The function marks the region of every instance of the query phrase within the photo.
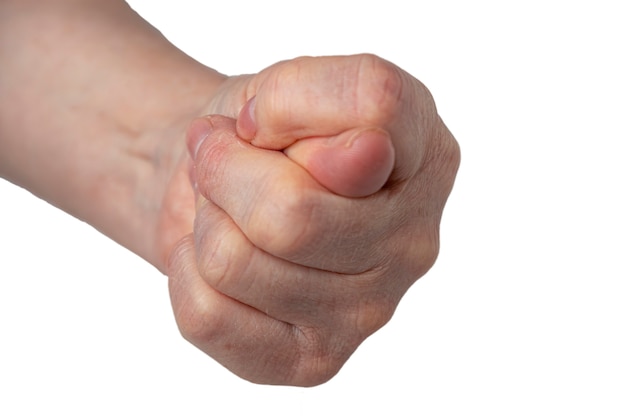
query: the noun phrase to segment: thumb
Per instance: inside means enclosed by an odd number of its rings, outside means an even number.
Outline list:
[[[395,152],[389,135],[385,130],[378,128],[354,128],[346,131],[336,136],[330,137],[307,138],[298,141],[286,148],[284,152],[289,158],[307,170],[312,177],[332,192],[347,197],[365,197],[378,191],[387,181],[394,166]]]

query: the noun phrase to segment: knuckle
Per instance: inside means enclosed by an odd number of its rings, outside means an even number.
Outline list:
[[[182,336],[193,344],[197,344],[209,335],[214,334],[220,327],[220,316],[214,303],[209,301],[207,293],[200,291],[196,291],[193,275],[198,273],[195,269],[196,263],[192,262],[194,254],[193,235],[188,235],[173,249],[169,258],[168,269],[169,278],[168,283],[174,316],[179,330]]]
[[[387,324],[394,314],[397,304],[397,302],[390,299],[390,297],[384,296],[380,296],[368,302],[362,302],[356,315],[355,325],[355,329],[363,340]]]
[[[373,125],[383,125],[389,122],[396,114],[401,104],[401,97],[404,83],[401,71],[391,63],[377,56],[369,54],[359,55],[356,67],[356,75],[352,75],[355,81],[353,94],[355,95],[353,102],[357,107],[356,111],[359,117]]]
[[[316,239],[320,232],[316,218],[316,210],[317,204],[314,197],[305,188],[289,187],[288,191],[276,192],[270,192],[271,198],[266,198],[263,204],[258,207],[249,218],[249,230],[251,230],[251,239],[255,244],[273,255],[286,259],[291,259],[299,254],[304,249],[311,251]]]
[[[441,175],[443,183],[443,192],[446,198],[451,191],[453,185],[461,162],[461,152],[459,144],[449,131],[446,128],[445,130],[442,148],[444,149],[440,152]]]
[[[294,100],[294,93],[302,90],[299,87],[303,81],[304,68],[309,58],[301,57],[273,66],[268,78],[265,80],[261,93],[257,92],[257,99],[261,101],[257,108],[262,110],[262,125],[270,126],[277,130],[287,121],[298,116],[293,113],[299,109],[292,104],[298,100]]]
[[[395,260],[386,266],[373,269],[352,279],[352,285],[356,296],[352,302],[345,322],[354,330],[357,337],[363,340],[385,325],[392,317],[402,295],[407,289],[405,285],[401,285],[399,262]]]
[[[439,238],[438,225],[432,225],[424,231],[418,232],[404,245],[407,249],[400,261],[404,266],[401,271],[406,277],[407,285],[410,286],[418,279],[428,272],[435,263],[439,253]]]
[[[253,254],[253,248],[239,229],[233,222],[231,218],[223,214],[220,209],[216,210],[214,206],[206,206],[198,212],[200,218],[196,219],[195,239],[196,247],[196,259],[198,271],[203,280],[213,288],[228,295],[238,294],[247,289],[247,280],[241,278],[247,276]]]
[[[293,365],[292,379],[297,385],[306,386],[313,386],[322,384],[326,382],[336,375],[354,351],[360,342],[355,343],[340,332],[332,335],[320,329],[310,328],[298,328],[299,335],[298,356],[298,361]]]
[[[220,245],[215,247],[210,262],[206,262],[201,273],[205,281],[209,283],[213,288],[228,296],[239,298],[250,292],[254,287],[256,274],[251,273],[252,257],[252,250],[249,245]]]
[[[372,295],[369,301],[356,300],[352,307],[345,308],[339,320],[330,326],[318,327],[299,327],[298,361],[295,362],[292,374],[294,380],[303,385],[316,385],[326,382],[339,372],[342,367],[352,354],[364,340],[388,322],[394,313],[397,302],[393,296]]]
[[[420,276],[426,273],[435,263],[438,257],[439,253],[439,244],[437,240],[437,243],[433,243],[429,245],[425,245],[421,250],[421,264],[422,268],[417,270]]]
[[[173,302],[174,315],[178,329],[184,339],[197,346],[211,340],[216,340],[224,336],[223,331],[224,327],[224,318],[214,300],[210,300],[206,293],[188,291],[188,295],[177,303]]]
[[[197,295],[189,295],[172,301],[175,320],[180,333],[187,340],[195,345],[208,338],[210,341],[220,327],[218,316],[211,303]]]
[[[177,314],[175,315],[178,328],[182,336],[191,343],[195,344],[211,333],[210,327],[206,325],[201,307],[198,303],[194,303],[194,305],[186,304],[177,310]]]
[[[418,211],[423,218],[432,217],[438,224],[448,198],[452,190],[461,161],[461,154],[459,144],[446,127],[441,122],[433,136],[432,143],[425,154],[421,169],[417,172],[417,176],[411,179],[411,191],[406,195],[413,197],[414,201],[421,201]],[[406,201],[409,206],[410,202]]]

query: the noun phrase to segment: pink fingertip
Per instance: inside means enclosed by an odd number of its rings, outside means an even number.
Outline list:
[[[186,141],[188,152],[195,161],[198,150],[206,138],[209,136],[213,129],[213,125],[205,118],[200,118],[193,121],[187,130]]]
[[[256,134],[257,129],[256,122],[256,96],[254,96],[243,106],[241,110],[236,124],[238,136],[244,139],[249,141],[253,139]]]
[[[352,175],[347,171],[344,186],[347,187],[341,191],[343,195],[355,197],[364,197],[372,194],[380,190],[388,180],[393,169],[395,161],[395,151],[390,139],[388,133],[382,130],[377,129],[365,131],[353,136],[346,145],[351,151],[356,158],[351,161]],[[343,161],[344,164],[349,161]]]

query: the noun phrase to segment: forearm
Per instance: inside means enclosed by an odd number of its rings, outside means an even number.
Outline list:
[[[159,267],[162,261],[155,246],[158,218],[166,185],[180,154],[184,151],[184,131],[190,120],[203,112],[211,96],[224,77],[192,60],[174,47],[123,2],[115,0],[89,1],[19,1],[0,1],[0,62],[2,70],[0,81],[0,175],[21,186],[71,214],[84,220]]]

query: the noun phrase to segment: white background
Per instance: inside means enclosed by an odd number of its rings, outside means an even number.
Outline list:
[[[90,228],[4,181],[0,183],[0,416],[127,416],[150,415],[187,416],[222,415],[286,416],[358,415],[413,416],[626,416],[626,224],[624,143],[626,139],[625,16],[618,1],[537,1],[515,2],[477,1],[226,1],[169,1],[135,0],[130,3],[179,47],[200,61],[227,74],[255,72],[276,61],[301,55],[376,53],[409,71],[431,88],[442,116],[462,146],[463,162],[443,219],[441,255],[435,267],[407,293],[391,323],[364,343],[333,381],[312,389],[258,386],[238,379],[179,337],[170,309],[165,278],[135,256]]]

